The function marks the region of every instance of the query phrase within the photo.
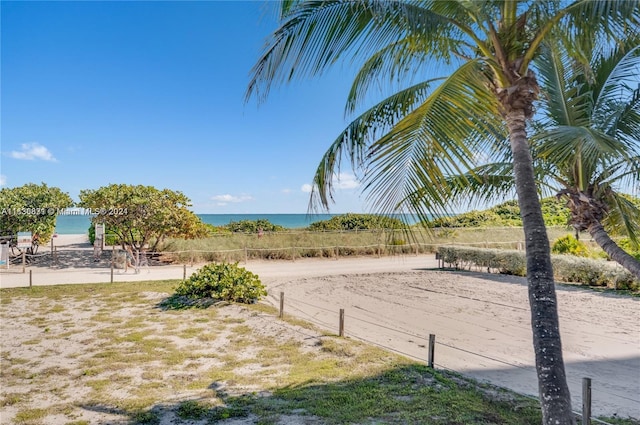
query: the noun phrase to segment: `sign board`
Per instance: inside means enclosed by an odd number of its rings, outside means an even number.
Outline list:
[[[102,239],[104,238],[105,230],[105,225],[104,223],[100,224],[96,223],[95,226],[95,239]]]
[[[17,248],[30,248],[32,244],[32,233],[30,232],[18,232],[17,237]]]
[[[3,244],[0,244],[0,266],[5,266],[3,267],[9,268],[9,244],[5,243],[1,243]]]

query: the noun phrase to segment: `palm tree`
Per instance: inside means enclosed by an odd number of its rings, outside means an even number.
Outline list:
[[[532,158],[526,134],[527,122],[533,117],[533,106],[538,94],[538,84],[530,65],[545,40],[557,37],[562,33],[593,37],[599,34],[620,37],[640,21],[639,1],[593,0],[521,0],[470,1],[466,0],[398,1],[316,1],[286,0],[281,3],[281,25],[270,38],[264,53],[253,69],[247,96],[265,100],[272,85],[305,76],[318,75],[334,63],[346,58],[362,65],[355,78],[347,103],[347,113],[353,113],[370,98],[372,89],[382,86],[392,94],[354,119],[324,155],[314,177],[312,200],[327,208],[332,198],[332,178],[339,169],[342,156],[346,154],[361,171],[365,190],[375,209],[383,213],[410,211],[423,217],[444,211],[453,192],[447,176],[463,173],[473,167],[477,158],[508,144],[512,153],[515,183],[525,232],[528,282],[534,346],[543,419],[545,424],[575,424],[563,363],[556,299],[548,240],[536,188]],[[442,81],[426,79],[435,72],[451,71]]]
[[[534,64],[540,82],[543,95],[537,108],[539,112],[534,127],[535,133],[530,137],[531,147],[536,154],[538,188],[555,192],[557,196],[566,200],[571,213],[570,223],[577,232],[587,231],[609,256],[640,279],[640,262],[617,245],[605,229],[627,236],[637,245],[640,241],[640,209],[626,196],[618,191],[618,187],[631,188],[640,186],[640,72],[640,38],[630,37],[622,46],[603,45],[596,49],[591,48],[585,55],[588,62],[584,64],[571,58],[566,48],[559,43],[544,45]],[[510,152],[505,149],[499,154],[504,157],[503,161],[482,165],[458,180],[457,196],[474,196],[486,201],[506,195],[513,190],[512,164],[508,160]]]
[[[640,262],[620,248],[609,236],[605,228],[627,235],[636,245],[640,237],[640,211],[634,203],[617,191],[617,187],[640,187],[640,38],[629,38],[627,45],[601,51],[592,49],[591,66],[586,72],[569,59],[566,52],[554,46],[546,49],[539,62],[540,79],[549,94],[544,100],[545,106],[539,132],[532,138],[542,161],[550,164],[548,177],[562,186],[557,195],[565,199],[571,212],[571,223],[577,231],[587,231],[608,255],[640,279]]]

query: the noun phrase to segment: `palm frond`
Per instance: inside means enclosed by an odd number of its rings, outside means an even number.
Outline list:
[[[640,210],[636,204],[629,200],[629,198],[616,192],[612,192],[606,201],[610,207],[608,214],[603,221],[606,228],[611,232],[615,234],[627,235],[632,241],[636,245],[640,244],[640,220],[637,219],[640,217]]]
[[[441,214],[445,211],[452,192],[449,176],[463,174],[474,167],[480,153],[493,150],[498,141],[503,142],[506,136],[499,115],[497,102],[488,89],[481,62],[469,62],[458,69],[433,92],[426,101],[404,117],[387,133],[372,145],[364,178],[367,198],[377,210],[387,212],[410,210],[423,217]]]
[[[544,112],[547,121],[555,125],[576,126],[588,125],[588,121],[592,105],[590,92],[584,90],[585,83],[576,78],[575,62],[571,54],[556,43],[552,44],[546,43],[540,48],[540,54],[535,63],[535,68],[538,73],[538,80],[541,86],[543,94]]]
[[[638,25],[640,25],[640,1],[636,0],[576,0],[566,8],[567,14],[567,24],[571,31],[583,37],[589,37],[596,40],[600,34],[607,39],[617,41],[623,39],[631,33],[638,31]]]
[[[640,88],[640,46],[636,46],[622,57],[617,57],[616,52],[612,55],[617,61],[612,59],[602,60],[599,69],[602,85],[594,87],[596,98],[592,121],[606,133],[614,135],[623,118],[635,120],[633,115],[629,115],[629,111],[637,110],[639,99],[638,92]],[[639,136],[640,132],[634,135]]]
[[[345,115],[349,115],[355,111],[357,107],[365,102],[372,88],[380,92],[383,88],[388,86],[391,91],[398,91],[394,86],[405,87],[418,73],[426,75],[434,75],[434,66],[421,38],[411,36],[386,46],[371,56],[360,69],[354,78],[345,109]]]
[[[310,209],[316,209],[316,205],[327,208],[333,198],[333,176],[340,173],[341,162],[343,157],[349,158],[353,169],[357,169],[363,167],[371,143],[379,136],[390,130],[394,125],[428,97],[432,84],[440,79],[435,79],[422,82],[401,91],[378,103],[355,119],[346,128],[335,140],[323,156],[313,179],[314,185],[311,198]]]
[[[267,42],[267,48],[251,72],[252,76],[246,95],[247,100],[255,95],[260,102],[266,98],[272,85],[290,81],[296,78],[321,75],[331,65],[346,57],[356,61],[364,61],[383,46],[395,43],[412,34],[420,34],[434,60],[448,60],[452,47],[460,38],[460,31],[449,19],[411,2],[355,2],[347,0],[319,1],[293,2],[287,6],[283,24]]]

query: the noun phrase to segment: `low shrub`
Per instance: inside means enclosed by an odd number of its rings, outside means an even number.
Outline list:
[[[569,234],[559,238],[553,243],[552,248],[552,253],[557,254],[563,254],[572,255],[580,257],[588,257],[590,254],[587,245],[583,242],[577,239]]]
[[[282,226],[273,224],[266,219],[259,219],[257,220],[251,220],[231,221],[230,223],[223,227],[232,232],[239,233],[258,233],[259,231],[270,232],[274,232],[287,230]]]
[[[618,243],[619,246],[628,253],[632,256],[639,260],[640,260],[640,246],[637,245],[633,243],[631,239],[627,237],[628,238],[622,238]]]
[[[336,216],[328,220],[319,221],[311,224],[308,229],[312,231],[361,230],[386,229],[404,229],[408,226],[399,219],[382,215],[370,214],[359,214],[349,213]]]
[[[604,286],[617,289],[636,290],[640,289],[640,282],[629,272],[618,265],[607,261],[576,257],[569,255],[552,255],[552,261],[554,272],[554,279],[558,281],[579,283],[590,286]],[[501,273],[520,276],[526,276],[526,255],[524,251],[497,250],[476,248],[463,248],[447,246],[438,248],[437,253],[444,262],[462,269],[469,269],[473,266],[497,270]]]
[[[258,276],[234,263],[208,263],[186,280],[180,283],[176,289],[175,295],[185,297],[194,300],[209,298],[215,300],[245,303],[253,303],[267,294],[264,286]]]

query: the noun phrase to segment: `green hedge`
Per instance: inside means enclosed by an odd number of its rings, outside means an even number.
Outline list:
[[[610,288],[636,290],[640,289],[640,281],[634,279],[633,275],[616,264],[602,260],[583,258],[567,255],[552,255],[552,262],[554,270],[554,279],[563,282],[575,282],[590,286],[605,286]],[[446,263],[462,269],[469,269],[473,267],[496,270],[504,274],[520,276],[526,276],[526,260],[525,251],[501,250],[474,248],[466,248],[446,246],[438,248],[437,252],[439,257]]]

